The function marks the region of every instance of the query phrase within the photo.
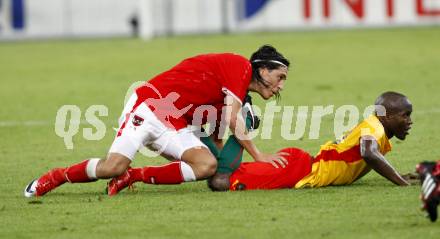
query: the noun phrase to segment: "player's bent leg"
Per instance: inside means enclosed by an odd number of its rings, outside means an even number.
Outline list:
[[[25,197],[42,196],[56,188],[67,182],[74,183],[82,183],[93,182],[99,179],[111,178],[123,174],[127,169],[131,161],[131,160],[121,154],[111,153],[105,161],[98,158],[92,158],[66,168],[56,168],[51,170],[36,180],[34,180],[26,186],[24,193]]]
[[[116,194],[123,189],[135,182],[141,181],[148,184],[179,184],[183,182],[188,182],[207,178],[215,173],[217,162],[215,157],[208,149],[188,128],[177,131],[167,131],[154,141],[154,145],[153,149],[161,150],[161,155],[166,158],[177,161],[161,166],[149,166],[141,168],[131,168],[126,172],[120,176],[111,180],[108,185],[107,189],[110,196]]]
[[[207,148],[201,147],[197,147],[186,150],[182,155],[181,161],[177,161],[161,166],[150,166],[139,168],[130,168],[123,174],[111,180],[108,185],[107,190],[109,196],[115,195],[126,187],[130,187],[134,182],[142,182],[148,184],[179,184],[185,182],[189,182],[209,177],[214,174],[217,166],[215,157],[211,154]]]
[[[96,167],[101,159],[96,158],[92,158],[66,168],[56,168],[51,170],[36,180],[34,180],[26,186],[24,193],[25,197],[42,196],[61,185],[67,182],[73,183],[88,182],[96,181]]]
[[[136,114],[142,116],[146,119],[152,117],[146,117],[152,115],[151,111],[144,104],[136,108],[137,96],[134,94],[128,102],[123,111],[117,136],[112,145],[109,151],[110,152],[106,160],[97,159],[97,158],[86,160],[78,164],[65,168],[58,168],[50,171],[37,180],[34,180],[25,187],[25,197],[41,196],[66,182],[75,183],[80,183],[96,181],[99,178],[111,178],[120,175],[126,171],[132,159],[142,143],[146,138],[148,134],[146,131],[149,127],[147,122],[137,126],[132,123],[135,119],[134,114],[130,114],[134,109]],[[124,119],[128,116],[131,118]]]

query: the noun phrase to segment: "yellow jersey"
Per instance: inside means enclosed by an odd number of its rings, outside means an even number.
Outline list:
[[[346,134],[340,142],[334,142],[330,141],[320,147],[320,151],[314,159],[312,165],[312,172],[295,184],[295,188],[314,187],[321,187],[331,185],[343,185],[350,184],[356,180],[357,180],[361,173],[368,169],[366,162],[361,158],[360,149],[360,137],[368,135],[374,137],[378,144],[380,152],[384,155],[391,150],[391,144],[385,133],[383,126],[379,120],[375,115],[371,115]]]

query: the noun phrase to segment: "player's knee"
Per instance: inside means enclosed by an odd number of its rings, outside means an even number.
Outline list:
[[[229,178],[230,174],[218,173],[212,177],[208,179],[208,187],[213,191],[226,191],[228,190],[230,185]]]
[[[214,157],[208,161],[206,166],[206,170],[207,172],[210,176],[215,174],[215,173],[217,169],[217,161]]]
[[[217,162],[215,158],[213,157],[211,158],[206,158],[205,160],[201,161],[199,165],[197,166],[197,170],[199,175],[199,179],[207,178],[215,174],[217,167]]]
[[[182,161],[186,162],[192,168],[197,179],[204,179],[209,177],[215,174],[217,167],[217,161],[215,157],[210,153],[208,149],[199,149],[195,148],[186,151],[182,156]]]

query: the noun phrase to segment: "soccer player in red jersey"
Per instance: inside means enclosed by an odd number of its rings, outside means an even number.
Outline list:
[[[362,177],[372,169],[393,183],[403,186],[409,185],[408,181],[398,173],[383,156],[392,149],[389,139],[395,136],[400,140],[404,140],[411,126],[412,105],[405,95],[394,92],[385,92],[377,98],[375,104],[379,110],[359,124],[344,136],[340,142],[328,142],[322,146],[315,158],[300,149],[294,148],[287,148],[279,151],[289,153],[286,157],[288,163],[286,167],[276,168],[269,164],[262,162],[256,162],[242,163],[238,169],[231,174],[217,174],[207,182],[214,191],[230,190],[274,189],[289,188],[319,187],[333,185],[348,185]]]
[[[256,161],[285,165],[286,161],[281,154],[269,154],[260,152],[254,143],[248,138],[243,118],[239,114],[244,98],[248,91],[256,92],[265,100],[278,95],[283,88],[288,73],[289,61],[272,46],[264,45],[253,54],[249,60],[242,56],[230,53],[198,55],[184,60],[169,70],[155,77],[137,89],[125,106],[121,116],[120,126],[106,159],[92,158],[66,168],[55,168],[27,185],[24,192],[26,197],[41,196],[66,182],[75,183],[91,182],[100,179],[114,178],[108,186],[109,195],[114,195],[121,189],[129,185],[135,180],[153,184],[173,184],[204,179],[213,175],[216,171],[217,161],[215,157],[188,126],[194,123],[203,124],[207,121],[206,117],[200,117],[200,111],[216,109],[216,118],[222,118],[237,137],[240,144]],[[159,151],[161,155],[173,161],[163,166],[132,169],[129,167],[137,151],[144,145]]]

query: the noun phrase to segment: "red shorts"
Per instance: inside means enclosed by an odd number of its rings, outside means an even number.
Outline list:
[[[313,158],[306,152],[297,148],[286,148],[279,151],[280,152],[285,152],[289,153],[289,156],[285,156],[289,164],[284,168],[275,168],[271,163],[255,162],[248,162],[242,163],[238,169],[230,176],[230,190],[245,189],[245,190],[260,189],[272,189],[293,188],[295,184],[311,172],[312,162]]]

